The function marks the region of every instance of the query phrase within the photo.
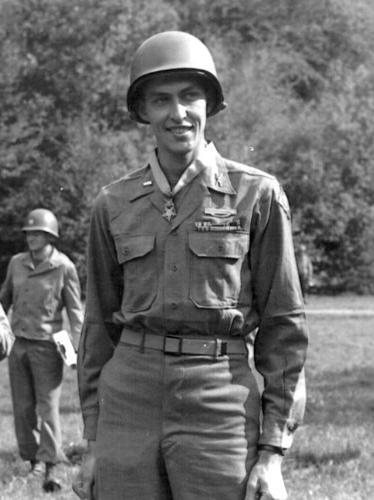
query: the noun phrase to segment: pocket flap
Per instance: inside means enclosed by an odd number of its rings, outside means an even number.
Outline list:
[[[240,233],[200,232],[189,233],[189,242],[191,251],[199,257],[226,258],[238,259],[244,256],[248,252],[249,246],[249,237],[248,233]]]
[[[120,264],[126,263],[126,262],[137,258],[142,257],[152,251],[155,245],[155,235],[143,235],[135,236],[123,235],[115,239],[117,240],[115,242],[116,245],[117,257]]]

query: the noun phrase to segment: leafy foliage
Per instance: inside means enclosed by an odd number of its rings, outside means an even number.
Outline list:
[[[85,245],[91,203],[101,187],[143,163],[152,145],[149,130],[128,120],[125,100],[131,58],[137,46],[151,34],[168,29],[181,29],[199,36],[212,50],[229,105],[228,111],[210,120],[208,133],[223,154],[274,173],[282,182],[290,199],[296,242],[308,243],[322,287],[332,290],[374,291],[374,238],[372,229],[374,212],[373,151],[374,115],[373,82],[374,8],[369,0],[361,0],[354,6],[347,0],[208,0],[152,0],[80,0],[0,0],[0,114],[0,228],[0,282],[12,254],[23,249],[22,222],[28,211],[38,206],[52,209],[59,219],[63,236],[59,245],[77,264],[83,282],[85,277]]]

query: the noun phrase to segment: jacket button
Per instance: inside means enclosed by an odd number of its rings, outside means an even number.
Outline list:
[[[123,253],[124,255],[128,255],[130,252],[129,248],[128,247],[124,247],[123,249]]]

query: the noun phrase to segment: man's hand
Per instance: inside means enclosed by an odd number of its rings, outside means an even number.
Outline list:
[[[96,464],[95,453],[95,441],[89,441],[86,453],[84,454],[81,467],[74,480],[72,486],[73,490],[80,499],[89,500],[95,500],[94,490],[95,478],[95,468]]]
[[[257,462],[254,466],[250,474],[247,486],[247,490],[245,500],[286,500],[287,494],[285,487],[281,470],[282,456],[275,453],[263,450],[259,452],[259,458]]]

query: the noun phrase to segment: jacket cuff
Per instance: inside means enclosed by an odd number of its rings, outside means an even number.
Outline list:
[[[258,443],[259,446],[264,445],[268,445],[276,447],[285,450],[291,447],[294,438],[294,434],[296,430],[299,426],[299,422],[294,419],[290,418],[283,422],[276,421],[270,418],[265,419],[263,423],[263,431]]]
[[[86,416],[83,417],[84,421],[84,427],[83,438],[89,440],[96,440],[97,428],[98,420],[98,416],[99,415],[95,414],[94,415],[90,415]]]

